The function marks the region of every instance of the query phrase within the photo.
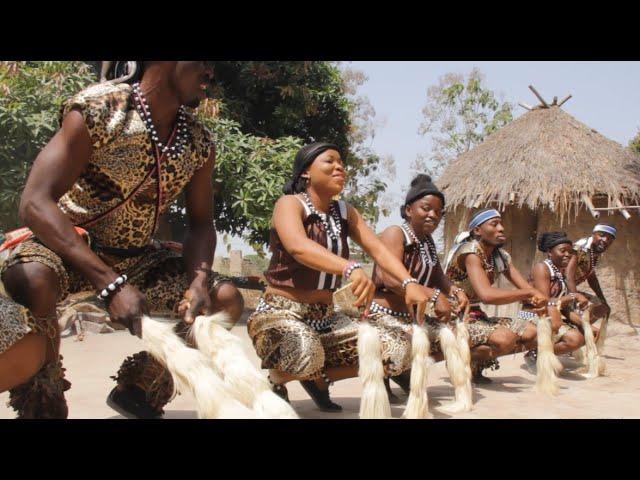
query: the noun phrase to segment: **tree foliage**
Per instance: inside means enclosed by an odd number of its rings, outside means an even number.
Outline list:
[[[225,233],[242,236],[259,252],[266,245],[272,208],[290,174],[295,153],[304,143],[322,140],[337,143],[346,154],[348,178],[344,197],[361,210],[368,220],[375,222],[384,207],[377,205],[393,167],[392,160],[379,158],[367,143],[373,138],[375,112],[366,98],[357,96],[357,89],[366,79],[360,72],[341,68],[334,62],[228,62],[213,62],[214,74],[213,98],[198,109],[199,117],[215,133],[218,157],[215,177],[217,229]],[[37,154],[58,128],[57,118],[61,102],[97,80],[95,62],[0,62],[0,159],[0,231],[18,227],[17,209],[20,195],[30,167]],[[165,236],[181,238],[185,225],[184,197],[180,197],[165,216]]]
[[[58,128],[58,113],[62,103],[65,99],[95,81],[92,71],[86,63],[73,61],[16,62],[2,61],[0,65],[0,141],[0,231],[16,228],[19,223],[17,214],[19,199],[31,165],[40,150],[48,141]]]
[[[481,142],[485,137],[511,121],[513,106],[496,98],[496,94],[486,86],[483,74],[478,69],[474,69],[467,75],[449,73],[441,77],[438,84],[427,88],[427,102],[422,111],[424,119],[418,132],[428,138],[431,144],[431,150],[429,154],[419,156],[412,166],[412,170],[430,173],[435,176],[442,172],[449,162]]]

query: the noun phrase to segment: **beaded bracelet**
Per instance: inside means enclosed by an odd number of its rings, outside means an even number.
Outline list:
[[[361,264],[357,262],[349,262],[343,271],[343,276],[348,279],[352,273],[355,269],[362,268]]]
[[[128,278],[126,274],[122,274],[115,279],[113,283],[108,284],[98,295],[98,298],[104,301],[108,298],[115,292],[118,287],[122,285],[126,282]]]
[[[405,279],[402,283],[402,287],[403,291],[407,289],[408,284],[413,283],[419,284],[418,280],[412,277]]]

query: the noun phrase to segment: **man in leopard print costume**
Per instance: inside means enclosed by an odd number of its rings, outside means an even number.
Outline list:
[[[112,321],[122,323],[140,337],[140,320],[143,313],[183,316],[188,325],[199,313],[226,310],[235,322],[243,311],[242,297],[234,286],[210,271],[217,238],[213,221],[213,177],[216,151],[209,132],[199,123],[192,111],[205,97],[211,74],[206,62],[177,62],[142,62],[131,84],[112,81],[91,86],[64,103],[60,116],[61,128],[36,158],[21,199],[20,215],[30,230],[10,244],[9,254],[2,266],[2,281],[11,299],[0,296],[0,392],[11,390],[11,403],[21,417],[67,416],[63,391],[67,389],[59,360],[60,339],[56,318],[56,305],[70,293],[91,289],[101,292],[110,284],[118,286],[104,301]],[[169,373],[145,351],[126,359],[116,377],[117,383],[107,402],[125,416],[152,417],[162,415],[162,407],[169,401],[173,388]],[[152,239],[160,216],[181,192],[185,192],[188,223],[184,252],[179,244],[163,244]]]

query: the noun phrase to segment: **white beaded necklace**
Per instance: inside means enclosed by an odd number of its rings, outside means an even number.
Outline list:
[[[157,147],[160,152],[167,154],[173,159],[176,159],[183,154],[187,144],[188,133],[186,123],[186,113],[183,106],[179,107],[177,115],[177,125],[175,137],[171,145],[164,145],[161,141],[152,120],[150,108],[146,99],[140,89],[140,83],[135,83],[132,87],[134,95],[134,100],[137,111],[145,124],[151,138],[153,144]]]
[[[427,235],[424,242],[420,241],[415,233],[407,221],[404,221],[401,226],[401,227],[418,246],[421,257],[425,265],[435,265],[438,259],[435,245]],[[427,243],[427,247],[429,251],[429,255],[425,248],[424,243]]]
[[[330,203],[329,214],[334,217],[335,231],[327,220],[328,216],[318,211],[314,206],[307,192],[302,192],[301,194],[311,214],[317,215],[320,219],[328,235],[336,242],[341,235],[342,228],[340,215],[335,207],[335,202]]]

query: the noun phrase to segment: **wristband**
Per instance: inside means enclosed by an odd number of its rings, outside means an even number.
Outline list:
[[[128,279],[127,275],[123,274],[116,278],[113,282],[109,284],[98,294],[98,298],[104,301],[105,300],[112,296],[119,286],[123,285]]]
[[[352,273],[355,269],[362,268],[362,264],[355,262],[349,262],[343,271],[343,276],[347,279],[349,278]]]
[[[406,289],[409,283],[412,283],[419,284],[418,280],[414,278],[411,277],[406,279],[402,282],[402,287],[403,291],[406,291]]]

